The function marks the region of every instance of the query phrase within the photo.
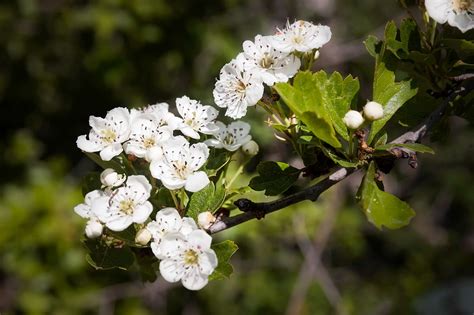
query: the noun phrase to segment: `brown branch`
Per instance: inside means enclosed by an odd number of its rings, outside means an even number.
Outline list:
[[[287,207],[305,200],[316,201],[323,192],[359,169],[350,169],[340,167],[328,177],[314,185],[301,191],[274,201],[259,203],[254,202],[248,199],[239,199],[233,203],[244,213],[229,217],[221,216],[208,230],[209,233],[213,234],[256,218],[261,219],[266,215],[270,213]],[[418,126],[413,131],[409,131],[390,142],[393,143],[410,143],[419,142],[427,133],[435,125],[441,120],[448,111],[450,104],[456,97],[466,95],[471,89],[460,86],[453,91],[437,109],[433,112]],[[410,152],[409,156],[413,157],[415,152]],[[402,155],[396,157],[399,158],[405,157]],[[403,151],[407,149],[400,149]]]

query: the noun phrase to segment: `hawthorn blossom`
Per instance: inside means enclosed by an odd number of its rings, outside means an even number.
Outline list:
[[[217,117],[219,112],[214,108],[210,106],[200,104],[200,101],[193,100],[186,96],[184,96],[176,99],[176,106],[179,113],[183,119],[182,123],[178,127],[183,134],[194,139],[199,139],[200,137],[198,132],[205,134],[212,134],[218,129],[214,122]]]
[[[271,86],[278,82],[287,82],[289,78],[293,77],[301,66],[301,63],[299,58],[288,53],[284,53],[276,49],[272,45],[272,41],[270,36],[265,36],[257,35],[254,42],[248,40],[243,43],[243,48],[245,57],[252,62],[251,65],[259,74],[265,84]]]
[[[273,47],[280,51],[288,53],[295,52],[307,52],[321,47],[331,39],[332,34],[330,28],[324,25],[315,25],[310,22],[300,20],[290,24],[288,20],[286,28],[280,30],[279,28],[277,34],[271,37]]]
[[[107,161],[111,160],[115,156],[121,153],[123,149],[121,144],[127,140],[130,133],[130,117],[128,109],[119,107],[113,109],[108,112],[105,118],[90,116],[89,120],[89,124],[92,128],[89,134],[89,139],[84,135],[79,136],[76,142],[78,147],[85,152],[96,152],[100,151],[100,156],[102,160]]]
[[[160,180],[167,189],[174,190],[184,187],[187,191],[194,192],[198,191],[205,187],[209,182],[207,174],[203,171],[198,171],[205,163],[209,155],[209,148],[203,143],[199,143],[191,145],[184,137],[178,136],[167,141],[163,147],[163,156],[161,159],[153,160],[150,165],[150,169],[152,176]]]
[[[129,141],[124,144],[124,149],[127,154],[132,154],[137,157],[142,158],[147,158],[147,152],[158,146],[158,150],[162,144],[172,136],[172,132],[168,127],[164,126],[160,127],[159,121],[152,114],[142,114],[137,116],[133,119],[129,138]]]
[[[242,151],[246,154],[250,156],[254,156],[258,154],[259,150],[259,146],[258,145],[255,141],[252,140],[242,146]]]
[[[443,24],[447,22],[450,26],[456,27],[463,33],[473,28],[474,28],[474,1],[470,0],[425,0],[425,6],[430,17],[437,22]]]
[[[227,64],[221,69],[219,79],[216,83],[213,92],[214,100],[216,105],[222,108],[227,108],[225,115],[235,119],[243,117],[246,114],[248,106],[254,106],[262,98],[264,89],[263,83],[261,78],[257,71],[252,70],[251,62],[241,53],[237,57]]]
[[[111,168],[106,168],[100,175],[100,180],[102,184],[102,188],[112,188],[117,187],[121,185],[125,182],[126,178],[126,174],[118,174],[115,170]]]
[[[374,121],[382,118],[384,114],[384,110],[382,105],[376,102],[372,101],[370,101],[365,105],[363,109],[363,113],[365,118],[371,121]]]
[[[102,233],[103,229],[103,225],[99,220],[96,215],[92,210],[92,203],[97,199],[105,196],[104,191],[99,190],[95,190],[86,194],[85,197],[84,203],[78,205],[74,207],[74,211],[83,218],[89,219],[86,224],[85,233],[88,238],[94,238],[99,237]]]
[[[227,126],[220,122],[216,122],[219,128],[215,135],[214,134],[215,139],[209,139],[204,142],[209,146],[212,146],[218,148],[223,148],[229,151],[236,151],[238,148],[247,143],[251,140],[251,136],[249,134],[250,129],[250,125],[244,122],[240,121],[235,121]]]
[[[134,118],[142,114],[149,114],[154,116],[157,122],[160,127],[166,126],[172,131],[177,129],[179,124],[182,120],[174,115],[173,113],[169,112],[169,104],[162,102],[163,103],[158,103],[146,106],[146,107],[138,109],[131,109],[131,120],[133,121]]]
[[[162,240],[161,249],[164,257],[161,261],[159,267],[161,275],[166,281],[174,283],[180,281],[184,287],[190,290],[201,290],[208,282],[208,278],[217,266],[218,263],[216,253],[210,248],[212,239],[205,231],[197,229],[186,236],[180,233],[172,233],[166,234]]]
[[[345,115],[343,118],[343,121],[348,128],[353,130],[357,129],[364,123],[364,119],[360,112],[353,110],[349,110]]]
[[[133,175],[128,177],[124,186],[120,187],[113,192],[111,196],[107,196],[96,199],[92,204],[92,210],[105,225],[110,229],[114,231],[123,231],[133,223],[143,223],[147,220],[153,209],[152,204],[148,201],[152,187],[145,176],[141,175]]]
[[[197,226],[193,219],[188,217],[182,218],[176,209],[170,207],[159,210],[156,215],[156,219],[148,223],[145,229],[150,232],[152,237],[152,241],[150,246],[155,256],[159,259],[163,259],[164,257],[162,253],[160,245],[163,238],[166,234],[171,233],[180,233],[185,236],[197,229]]]

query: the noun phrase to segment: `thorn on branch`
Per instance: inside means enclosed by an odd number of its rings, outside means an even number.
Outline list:
[[[255,214],[255,218],[259,219],[259,220],[264,218],[266,213],[264,209],[260,207],[255,203],[248,199],[242,198],[244,199],[239,199],[234,202],[234,206],[235,205],[243,212],[252,212]]]

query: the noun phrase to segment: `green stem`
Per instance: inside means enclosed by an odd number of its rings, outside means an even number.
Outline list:
[[[173,190],[169,190],[171,196],[175,205],[176,209],[181,213],[181,207],[179,202],[176,197],[176,192]]]
[[[435,37],[436,33],[436,29],[437,23],[434,19],[431,26],[431,28],[430,32],[431,32],[430,37],[430,41],[431,49],[434,45]]]

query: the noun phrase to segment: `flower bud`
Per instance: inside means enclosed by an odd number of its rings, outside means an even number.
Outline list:
[[[255,141],[251,140],[242,146],[242,148],[243,152],[247,154],[247,155],[254,156],[259,153],[259,147],[257,143]]]
[[[126,180],[126,176],[122,174],[118,174],[116,171],[111,168],[107,168],[101,173],[100,177],[101,183],[102,183],[104,187],[115,187],[119,186]]]
[[[163,151],[160,147],[156,146],[152,147],[153,148],[148,149],[145,155],[145,157],[146,161],[150,162],[161,159],[163,155]]]
[[[135,238],[135,243],[142,245],[147,245],[149,241],[150,241],[152,236],[150,232],[146,229],[142,229],[138,231]]]
[[[316,50],[314,54],[314,60],[317,60],[319,58],[320,54],[319,50]]]
[[[364,122],[364,118],[362,116],[358,111],[351,110],[347,112],[344,117],[343,120],[347,127],[351,129],[356,129],[360,127],[363,123]]]
[[[216,218],[211,212],[207,211],[205,212],[203,212],[198,215],[198,224],[201,228],[206,229],[210,228],[210,227],[216,220]]]
[[[366,104],[363,109],[364,117],[370,121],[374,121],[379,119],[383,117],[384,113],[384,111],[382,105],[376,102],[372,101]]]
[[[102,235],[103,227],[103,225],[98,221],[94,219],[92,219],[88,221],[85,228],[85,233],[87,237],[91,239],[96,238]]]

